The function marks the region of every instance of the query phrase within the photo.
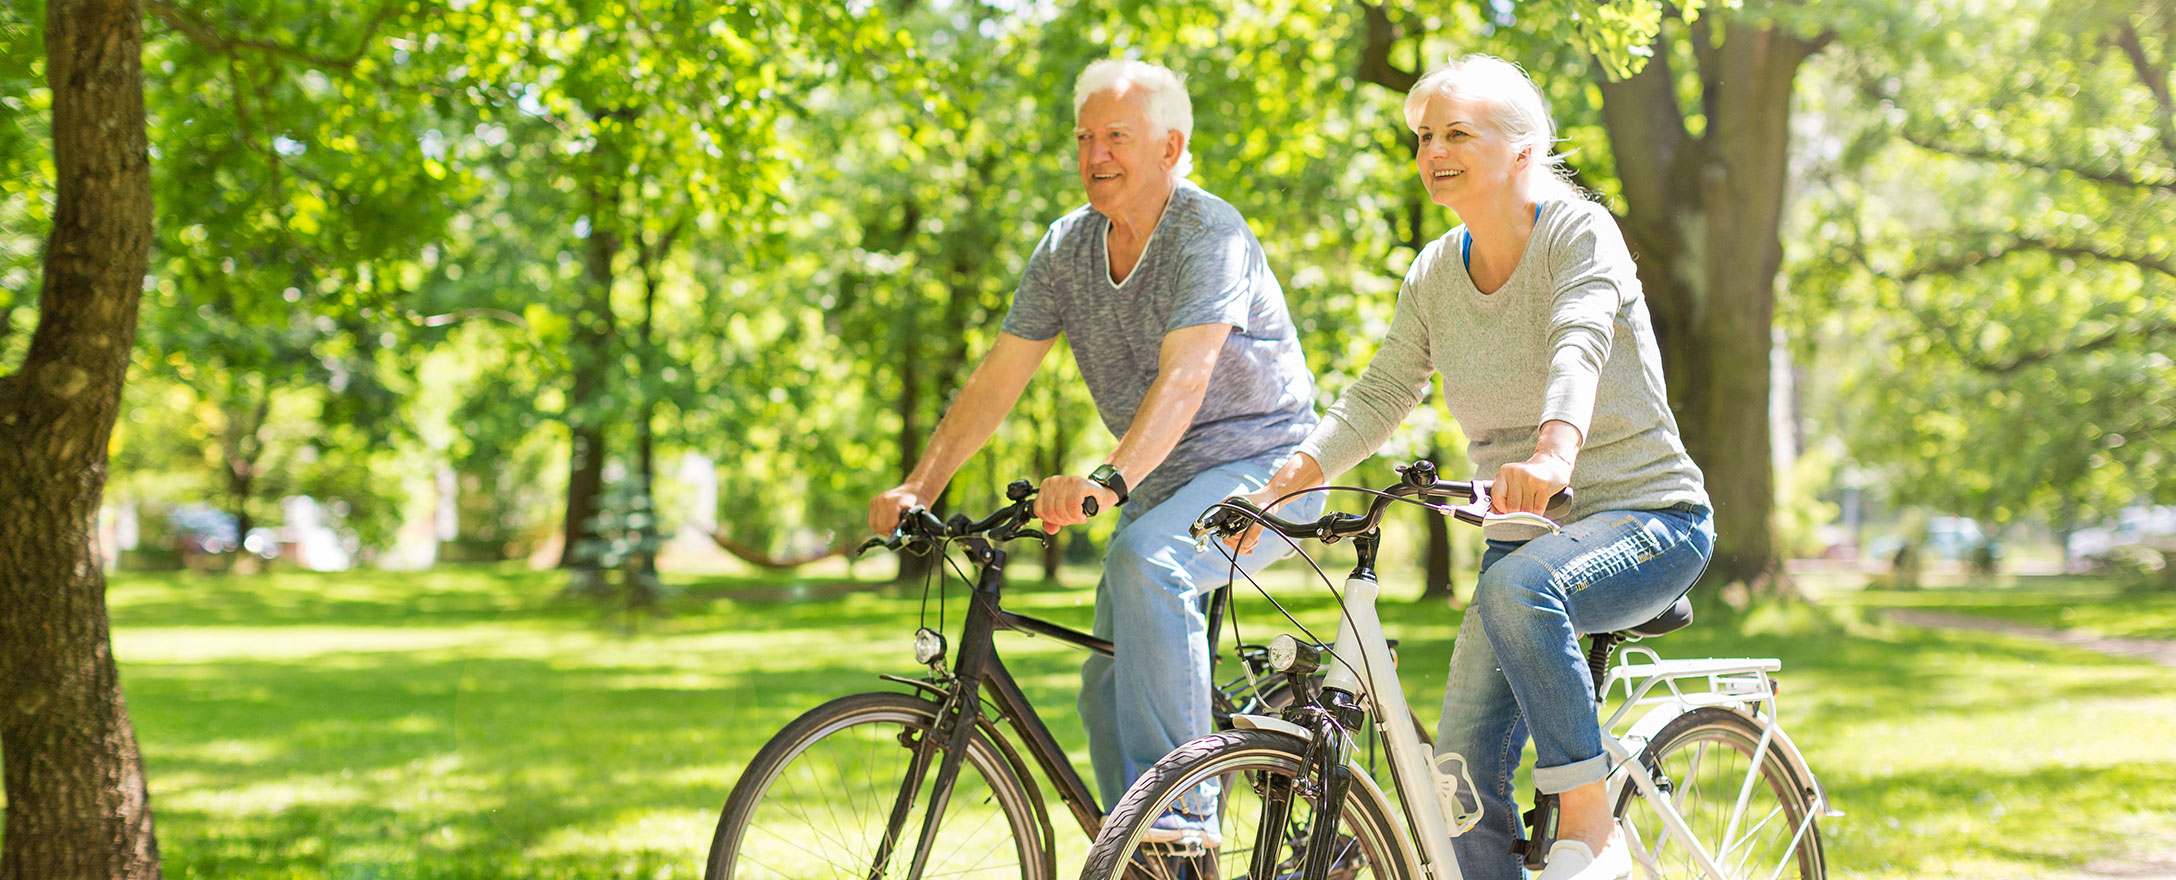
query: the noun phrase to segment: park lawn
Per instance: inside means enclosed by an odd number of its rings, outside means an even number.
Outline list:
[[[717,810],[737,773],[763,741],[798,712],[832,696],[886,686],[873,673],[907,671],[920,593],[895,589],[763,591],[740,581],[685,581],[667,616],[625,632],[590,605],[557,598],[560,577],[501,567],[412,573],[117,576],[110,593],[124,684],[146,760],[167,876],[178,878],[697,878]],[[1772,655],[1784,658],[1782,715],[1847,817],[1824,825],[1835,877],[2062,877],[2082,866],[2176,834],[2176,671],[2010,638],[1895,628],[1857,610],[1763,607],[1733,623],[1712,621],[1650,644],[1668,655]],[[1071,695],[1079,655],[1049,640],[1007,636],[1002,649],[1079,764],[1086,762]],[[1416,704],[1432,719],[1456,615],[1392,598],[1383,613],[1405,643],[1401,667]],[[1007,605],[1078,626],[1090,619],[1087,588],[1016,587]],[[1308,625],[1325,632],[1334,620],[1316,593],[1284,588]],[[1258,641],[1282,628],[1264,602],[1242,605],[1244,633]],[[1070,877],[1086,844],[1060,815],[1061,875]],[[960,610],[955,586],[949,627],[956,632]]]
[[[2176,591],[2128,588],[2120,581],[2105,578],[2049,577],[2020,579],[2016,585],[1998,588],[1964,587],[1901,591],[1869,590],[1834,594],[1829,601],[1869,608],[1892,609],[1917,609],[1968,614],[2045,628],[2071,630],[2109,637],[2176,640]]]

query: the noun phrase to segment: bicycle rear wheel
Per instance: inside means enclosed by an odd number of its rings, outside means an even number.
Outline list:
[[[1704,707],[1686,713],[1664,726],[1641,757],[1658,781],[1668,780],[1666,792],[1694,835],[1730,878],[1820,880],[1827,875],[1817,818],[1808,818],[1812,806],[1809,780],[1800,779],[1772,740],[1757,769],[1752,765],[1762,732],[1751,719],[1723,708]],[[1659,811],[1636,787],[1626,785],[1615,811],[1633,849],[1634,877],[1706,879],[1685,841],[1668,833]]]
[[[1265,862],[1275,866],[1259,879],[1296,877],[1305,860],[1308,832],[1318,808],[1304,772],[1306,744],[1289,735],[1257,730],[1233,730],[1198,738],[1180,747],[1144,773],[1105,819],[1081,874],[1082,880],[1193,880],[1254,877],[1253,866]],[[1393,820],[1382,800],[1365,795],[1356,783],[1341,808],[1331,875],[1332,879],[1408,878],[1396,847]],[[1142,841],[1150,825],[1187,792],[1209,778],[1224,780],[1218,819],[1221,841],[1218,846],[1178,848]],[[1282,833],[1263,841],[1260,829],[1270,802],[1263,794],[1283,786],[1295,789]]]
[[[887,854],[885,836],[914,758],[914,749],[934,726],[939,706],[929,700],[899,693],[865,693],[833,700],[797,718],[764,746],[738,781],[721,814],[706,868],[706,880],[797,880],[905,875],[926,815],[941,749],[930,762]],[[966,755],[933,844],[923,877],[1047,880],[1053,871],[1035,791],[1017,775],[1000,747],[978,730],[969,740]]]

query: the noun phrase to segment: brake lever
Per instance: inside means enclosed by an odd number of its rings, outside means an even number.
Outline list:
[[[1561,534],[1563,528],[1554,520],[1542,515],[1524,511],[1505,513],[1489,513],[1484,516],[1483,526],[1503,524],[1508,525],[1521,525],[1539,529],[1549,534]]]
[[[889,542],[883,537],[874,536],[865,540],[854,550],[853,555],[857,558],[874,548],[888,546]]]

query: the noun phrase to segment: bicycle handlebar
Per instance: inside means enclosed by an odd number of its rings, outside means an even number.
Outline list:
[[[1027,480],[1016,480],[1007,486],[1006,495],[1010,503],[979,520],[972,520],[959,513],[943,520],[922,506],[914,506],[902,512],[900,522],[889,536],[870,537],[855,549],[856,556],[877,547],[923,555],[939,541],[976,536],[982,536],[999,543],[1019,538],[1032,538],[1047,543],[1048,537],[1039,529],[1022,529],[1034,516],[1033,500],[1036,494],[1035,486]]]
[[[1489,514],[1491,480],[1438,480],[1436,466],[1425,458],[1398,469],[1402,477],[1398,483],[1374,492],[1375,498],[1365,514],[1330,512],[1311,522],[1290,521],[1270,513],[1239,497],[1227,498],[1208,509],[1193,524],[1189,533],[1198,540],[1208,533],[1222,538],[1237,535],[1256,523],[1293,539],[1314,538],[1328,542],[1373,531],[1390,504],[1402,498],[1463,498],[1471,503],[1448,511],[1457,519],[1478,526],[1493,520],[1524,522],[1554,530],[1559,528],[1557,520],[1575,495],[1568,486],[1551,497],[1548,507],[1549,517],[1527,513]]]

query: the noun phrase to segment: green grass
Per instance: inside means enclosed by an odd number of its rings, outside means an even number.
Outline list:
[[[1870,608],[1919,609],[1969,614],[2045,628],[2071,630],[2113,637],[2176,640],[2176,591],[2146,591],[2126,587],[2121,581],[2098,578],[2024,578],[2016,586],[2000,588],[1967,587],[1895,592],[1869,591],[1834,596],[1835,601]]]
[[[400,574],[116,577],[110,595],[126,693],[145,755],[167,876],[177,878],[695,878],[720,802],[761,742],[801,711],[838,694],[889,687],[873,674],[906,671],[919,594],[892,590],[840,592],[809,580],[798,595],[746,579],[688,582],[667,616],[625,634],[589,606],[555,599],[561,579],[548,573],[483,568]],[[1824,826],[1837,876],[1889,878],[2056,876],[2143,842],[2176,837],[2176,671],[2010,638],[1896,628],[1852,607],[1839,611],[1799,606],[1763,608],[1734,621],[1711,621],[1650,644],[1669,656],[1781,656],[1784,718],[1847,817]],[[1078,653],[1049,640],[1006,636],[1002,650],[1081,767],[1085,746],[1071,707]],[[1456,614],[1387,598],[1383,616],[1405,641],[1401,669],[1416,706],[1433,719]],[[1007,605],[1076,626],[1090,620],[1090,589],[1017,587]],[[1242,605],[1246,634],[1260,640],[1283,628],[1264,602]],[[1334,623],[1325,602],[1288,590],[1318,632]],[[1985,605],[1984,590],[1910,594],[1936,608],[1945,596]],[[1069,854],[1086,846],[1062,812],[1055,818]],[[2109,620],[2126,612],[2125,598],[2105,600]]]

